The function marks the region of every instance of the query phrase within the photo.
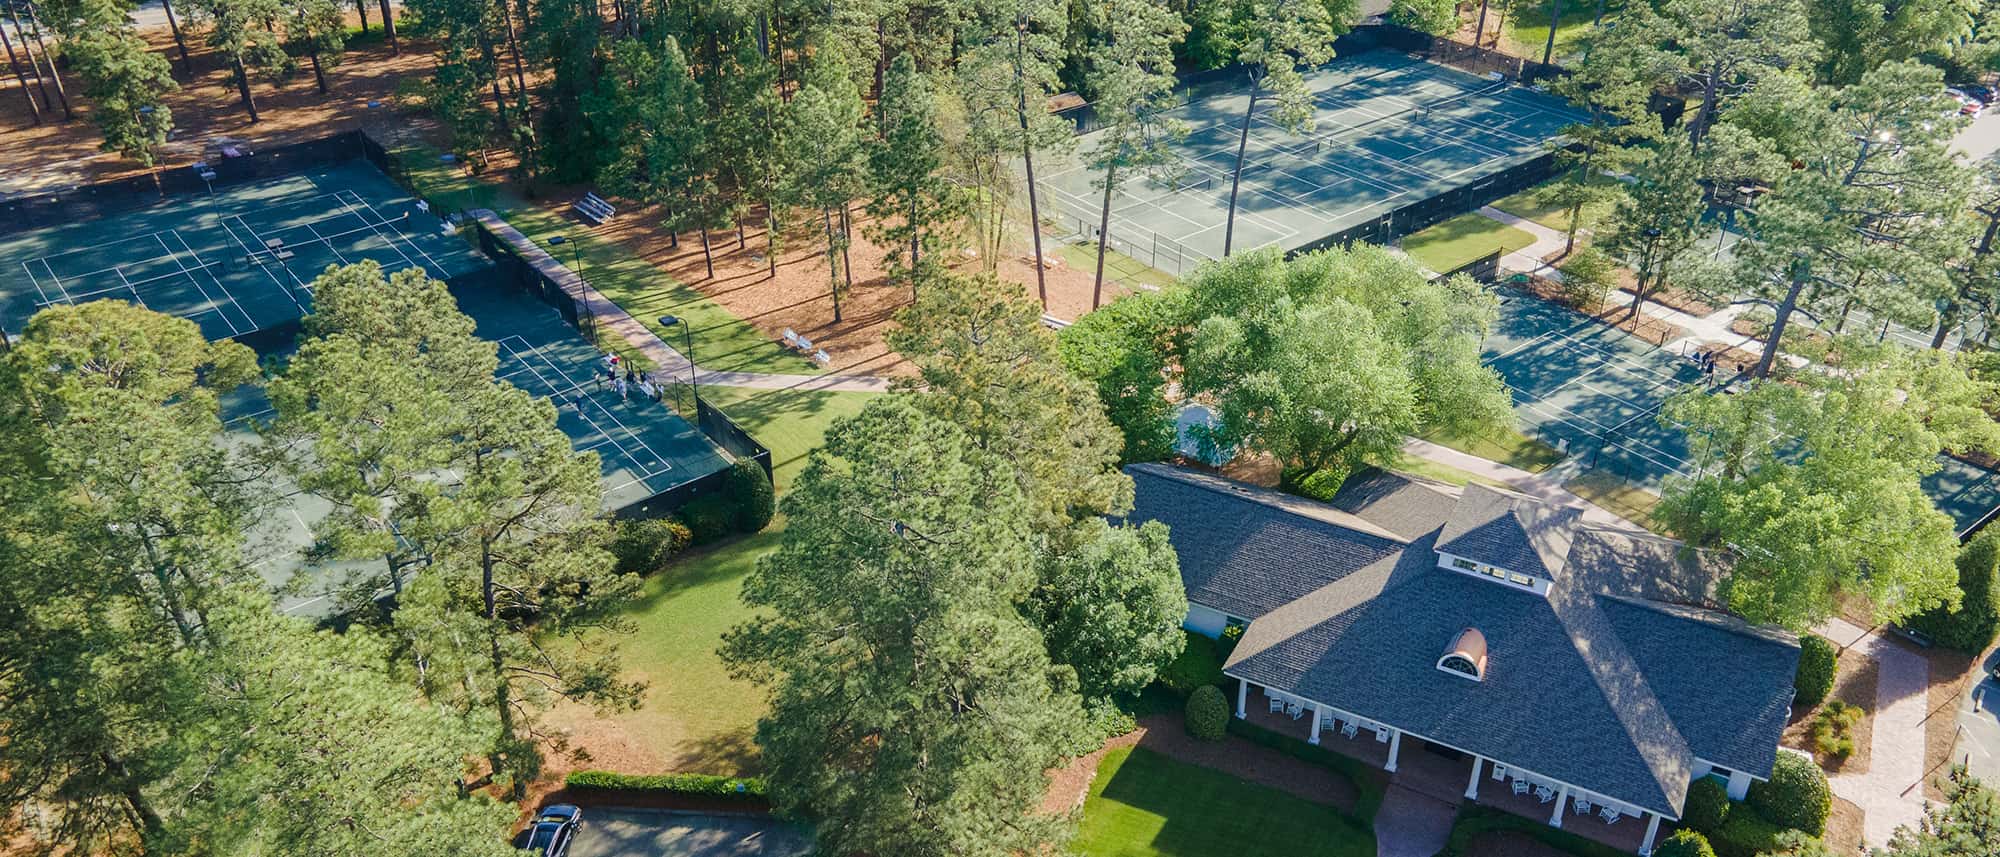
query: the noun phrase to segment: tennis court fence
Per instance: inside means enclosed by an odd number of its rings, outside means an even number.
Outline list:
[[[1111,222],[1110,234],[1105,243],[1108,248],[1162,272],[1178,277],[1192,272],[1202,263],[1213,258],[1152,230],[1125,222],[1114,216]],[[1079,216],[1064,211],[1045,213],[1045,220],[1053,214],[1057,234],[1065,241],[1088,245],[1094,254],[1099,234],[1099,218]]]

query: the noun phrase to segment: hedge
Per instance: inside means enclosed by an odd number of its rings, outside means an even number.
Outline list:
[[[1800,638],[1801,653],[1795,675],[1794,711],[1808,710],[1819,705],[1826,697],[1833,685],[1837,666],[1838,649],[1829,640],[1814,634],[1805,634]]]
[[[1962,600],[1958,611],[1947,611],[1941,608],[1922,613],[1908,621],[1907,626],[1926,635],[1939,645],[1972,654],[1982,653],[1993,642],[2000,629],[2000,583],[1996,583],[1996,569],[2000,569],[2000,531],[1985,533],[1961,548],[1957,562]]]
[[[1733,805],[1723,783],[1711,777],[1704,776],[1696,779],[1690,786],[1684,804],[1682,819],[1689,828],[1707,833],[1717,830],[1726,822]]]
[[[1546,821],[1528,818],[1486,806],[1468,803],[1464,805],[1455,819],[1446,845],[1436,857],[1467,857],[1474,842],[1487,833],[1512,832],[1524,835],[1554,850],[1579,857],[1630,857],[1630,853],[1548,825]]]
[[[1215,641],[1205,636],[1185,630],[1186,640],[1183,651],[1158,674],[1157,682],[1178,696],[1185,697],[1197,688],[1207,685],[1226,687],[1229,680],[1222,674],[1222,660]]]
[[[1309,743],[1304,740],[1272,731],[1232,716],[1227,722],[1227,731],[1252,743],[1272,749],[1306,762],[1327,768],[1342,776],[1355,786],[1358,795],[1352,816],[1370,826],[1386,792],[1386,777],[1381,770],[1358,760]]]
[[[1764,819],[1748,808],[1739,806],[1729,814],[1728,820],[1719,828],[1707,835],[1716,857],[1753,857],[1778,850],[1778,838],[1786,829]],[[1789,754],[1780,753],[1780,758]]]
[[[1184,718],[1186,729],[1191,736],[1203,741],[1219,741],[1225,737],[1230,714],[1229,704],[1220,689],[1212,685],[1203,685],[1190,694],[1186,704]]]
[[[1812,760],[1794,753],[1780,751],[1777,755],[1772,774],[1767,781],[1753,782],[1745,802],[1766,820],[1781,826],[1799,830],[1813,836],[1822,836],[1831,809],[1832,797],[1830,787],[1821,768]],[[1732,820],[1743,813],[1731,812]]]
[[[737,532],[747,534],[759,532],[769,524],[775,512],[775,497],[770,478],[759,464],[749,458],[738,458],[732,467],[725,485],[726,494],[735,505],[734,525]]]
[[[1350,475],[1350,469],[1341,463],[1310,472],[1288,468],[1281,473],[1281,488],[1287,492],[1322,502],[1330,501],[1338,492]]]
[[[1661,842],[1653,853],[1653,857],[1718,857],[1707,838],[1700,832],[1689,829],[1678,830]]]
[[[728,536],[734,531],[737,512],[734,504],[725,496],[718,494],[711,494],[695,498],[681,508],[676,517],[690,530],[693,545],[702,545],[712,543]]]
[[[676,774],[634,775],[596,770],[587,770],[570,773],[565,780],[566,787],[639,792],[750,801],[764,801],[768,797],[764,781],[757,778],[738,778],[701,774]]]
[[[692,537],[687,527],[677,520],[654,518],[618,521],[609,548],[615,559],[617,570],[622,573],[646,574],[658,570],[691,543]]]

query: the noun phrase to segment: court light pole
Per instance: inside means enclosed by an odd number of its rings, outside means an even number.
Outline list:
[[[578,295],[579,301],[588,320],[590,329],[589,334],[593,345],[597,345],[594,314],[591,303],[583,293],[583,288],[585,284],[580,244],[572,241],[565,235],[554,235],[549,240],[549,244],[553,246],[569,245],[572,250],[574,264],[573,272],[579,284]]]
[[[691,391],[694,397],[698,417],[700,404],[697,377],[698,371],[692,346],[691,331],[691,324],[676,316],[668,315],[659,318],[658,322],[664,327],[682,326],[685,348],[683,353],[689,363],[689,371]]]

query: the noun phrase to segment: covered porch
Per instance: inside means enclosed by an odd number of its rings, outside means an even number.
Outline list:
[[[1639,855],[1649,855],[1670,822],[1657,815],[1506,763],[1471,754],[1326,705],[1239,680],[1235,716],[1275,732],[1304,738],[1310,743],[1362,760],[1392,773],[1392,783],[1453,804],[1466,799],[1519,816],[1535,819],[1579,836]]]

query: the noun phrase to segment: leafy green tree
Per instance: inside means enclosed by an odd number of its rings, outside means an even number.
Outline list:
[[[1214,403],[1220,423],[1212,429],[1196,429],[1210,449],[1246,447],[1266,452],[1302,472],[1393,461],[1407,435],[1432,427],[1456,434],[1479,433],[1511,421],[1511,398],[1497,376],[1479,361],[1479,344],[1498,312],[1492,294],[1463,277],[1433,284],[1411,263],[1371,246],[1284,259],[1275,249],[1260,251],[1205,268],[1187,281],[1189,332],[1178,379],[1187,397]]]
[[[1301,73],[1332,60],[1334,40],[1346,30],[1347,19],[1335,19],[1325,0],[1240,0],[1244,5],[1238,19],[1243,22],[1238,60],[1247,70],[1251,87],[1239,135],[1239,143],[1232,176],[1222,255],[1229,256],[1233,246],[1233,228],[1249,133],[1257,117],[1257,107],[1267,90],[1274,105],[1265,118],[1290,134],[1308,132],[1316,120],[1315,96]]]
[[[317,89],[323,95],[330,93],[324,69],[339,63],[345,50],[347,34],[344,11],[336,0],[292,0],[286,4],[285,33],[288,50],[306,56],[313,72]]]
[[[276,415],[266,432],[273,448],[286,451],[285,467],[302,490],[329,502],[332,511],[315,524],[314,560],[370,560],[367,573],[349,581],[341,601],[351,609],[366,606],[383,590],[400,595],[409,571],[431,554],[439,534],[425,531],[423,513],[448,487],[434,476],[462,452],[449,440],[468,415],[461,412],[461,390],[490,383],[493,349],[474,338],[472,321],[459,312],[449,292],[420,269],[406,269],[385,280],[375,263],[365,262],[327,273],[314,281],[315,312],[306,319],[305,334],[284,375],[271,381],[267,390]]]
[[[242,541],[268,499],[245,478],[255,468],[220,443],[219,400],[255,375],[254,355],[240,344],[208,342],[194,324],[119,301],[53,306],[37,314],[0,360],[0,498],[9,512],[0,518],[0,553],[9,581],[0,602],[0,757],[0,796],[10,806],[35,804],[53,842],[107,847],[159,841],[167,835],[173,800],[154,790],[183,759],[177,743],[192,688],[179,653],[207,644],[208,619],[226,590],[257,581]]]
[[[1957,606],[1957,541],[1950,518],[1935,509],[1918,481],[1936,469],[1938,450],[1988,449],[2000,441],[2000,427],[1985,413],[1995,396],[1990,385],[1972,380],[1953,356],[1843,341],[1841,373],[1805,372],[1795,384],[1757,384],[1726,397],[1689,391],[1668,402],[1663,417],[1688,428],[1696,475],[1668,481],[1659,513],[1672,529],[1695,544],[1728,550],[1736,561],[1722,588],[1731,608],[1754,620],[1804,630],[1833,614],[1841,597],[1865,597],[1881,621],[1896,621],[1938,605]]]
[[[1585,57],[1571,74],[1559,78],[1550,85],[1553,92],[1587,109],[1587,120],[1563,128],[1564,145],[1554,150],[1561,169],[1556,180],[1543,188],[1542,200],[1564,207],[1566,219],[1564,256],[1572,252],[1590,211],[1619,197],[1619,191],[1602,173],[1619,168],[1628,157],[1628,147],[1657,135],[1661,126],[1645,109],[1650,95],[1668,76],[1668,60],[1649,35],[1658,27],[1645,4],[1636,4],[1622,17],[1619,28],[1596,28],[1584,35]]]
[[[1040,635],[1015,609],[1035,587],[1027,508],[1004,462],[973,447],[959,430],[892,396],[835,425],[782,502],[789,522],[778,550],[763,559],[744,584],[744,599],[768,615],[727,631],[721,653],[736,673],[770,687],[771,712],[757,725],[775,803],[783,810],[811,815],[819,851],[828,853],[1008,855],[1061,844],[1066,820],[1033,811],[1044,795],[1045,774],[1081,721],[1071,673],[1050,664]]]
[[[1816,49],[1809,36],[1806,5],[1800,0],[1673,0],[1662,5],[1656,20],[1662,27],[1658,38],[1672,46],[1671,54],[1681,62],[1681,82],[1701,91],[1701,100],[1687,124],[1689,141],[1696,150],[1717,119],[1726,98],[1753,86],[1769,71],[1802,66],[1812,60]]]
[[[875,219],[868,234],[885,248],[884,266],[890,280],[907,282],[915,293],[925,267],[938,265],[933,256],[941,250],[965,214],[964,195],[939,174],[944,160],[944,142],[934,122],[935,101],[928,81],[909,54],[901,54],[890,63],[877,109],[883,132],[869,152],[869,171],[874,192],[865,209]]]
[[[994,144],[1019,154],[1023,162],[1037,288],[1042,306],[1047,307],[1038,189],[1035,177],[1035,153],[1071,145],[1073,138],[1069,124],[1046,109],[1048,99],[1059,85],[1058,76],[1069,26],[1069,3],[1064,0],[982,0],[976,4],[968,37],[974,46],[960,62],[960,71],[977,116],[991,117]]]
[[[1140,0],[1095,0],[1085,7],[1098,34],[1087,55],[1088,79],[1097,95],[1093,108],[1102,130],[1087,163],[1103,175],[1097,182],[1104,194],[1098,230],[1098,249],[1092,301],[1093,310],[1101,305],[1104,266],[1109,237],[1111,204],[1123,170],[1137,171],[1154,178],[1171,177],[1170,168],[1180,162],[1169,146],[1187,134],[1185,124],[1162,116],[1173,89],[1173,47],[1184,34],[1187,26],[1165,6]]]
[[[594,177],[612,148],[599,132],[601,126],[587,117],[587,104],[609,62],[602,55],[604,25],[595,0],[538,0],[521,37],[529,63],[550,68],[552,75],[542,97],[546,106],[536,121],[545,177],[558,182],[580,182]]]
[[[1612,216],[1613,229],[1605,243],[1606,249],[1627,261],[1634,271],[1633,298],[1627,318],[1636,318],[1645,299],[1666,287],[1668,275],[1685,254],[1694,249],[1707,205],[1700,182],[1701,166],[1691,144],[1675,136],[1664,139],[1642,156],[1632,171],[1633,180],[1625,184]]]
[[[1560,267],[1562,295],[1571,305],[1587,313],[1595,313],[1600,310],[1617,282],[1618,265],[1608,254],[1596,247],[1587,247],[1566,258]]]
[[[1182,290],[1134,293],[1079,318],[1059,335],[1062,361],[1071,372],[1094,385],[1109,420],[1121,431],[1123,442],[1119,458],[1123,462],[1163,461],[1174,453],[1175,434],[1174,411],[1167,395],[1168,364],[1173,326],[1182,313],[1177,304],[1184,294]]]
[[[62,57],[84,82],[84,96],[95,105],[90,116],[103,132],[102,150],[132,158],[150,169],[173,126],[171,112],[162,101],[163,94],[177,90],[170,63],[137,35],[123,5],[114,0],[63,0],[38,4],[37,10],[50,28],[62,38]]]
[[[1814,3],[1807,21],[1811,34],[1820,44],[1817,79],[1835,85],[1851,85],[1863,79],[1868,72],[1880,66],[1921,56],[1948,53],[1953,45],[1972,38],[1981,10],[1980,2],[1964,0],[1825,0]]]
[[[1462,24],[1455,0],[1392,0],[1386,17],[1389,22],[1435,36],[1446,37],[1453,36]]]
[[[1970,242],[1958,227],[1972,177],[1947,148],[1957,123],[1940,119],[1942,79],[1937,69],[1913,62],[1887,64],[1868,72],[1858,84],[1821,93],[1823,107],[1796,121],[1812,123],[1796,142],[1803,150],[1791,155],[1796,166],[1751,211],[1750,223],[1759,240],[1738,245],[1743,285],[1753,296],[1774,306],[1776,315],[1755,375],[1769,375],[1787,327],[1801,309],[1832,315],[1858,303],[1881,317],[1921,326],[1933,321],[1936,302],[1951,292],[1949,265]]]
[[[189,18],[197,24],[205,24],[209,27],[208,43],[227,63],[242,105],[252,122],[261,121],[250,85],[250,76],[253,68],[274,81],[289,75],[294,66],[292,57],[286,52],[279,37],[265,26],[285,15],[286,7],[277,0],[195,0]]]
[[[1154,521],[1140,527],[1112,526],[1093,518],[1083,523],[1072,548],[1059,548],[1044,559],[1041,580],[1029,602],[1029,612],[1047,640],[1051,661],[1075,668],[1082,695],[1093,703],[1115,694],[1135,694],[1152,682],[1162,668],[1179,655],[1186,638],[1179,627],[1187,612],[1187,600],[1166,528]]]
[[[845,263],[848,245],[847,212],[851,201],[865,192],[866,156],[860,131],[866,107],[839,55],[827,51],[813,56],[800,89],[785,107],[786,133],[782,139],[790,150],[783,160],[793,166],[784,195],[794,206],[819,209],[826,242],[826,256],[835,323],[842,321],[841,301],[852,286],[852,268]]]

